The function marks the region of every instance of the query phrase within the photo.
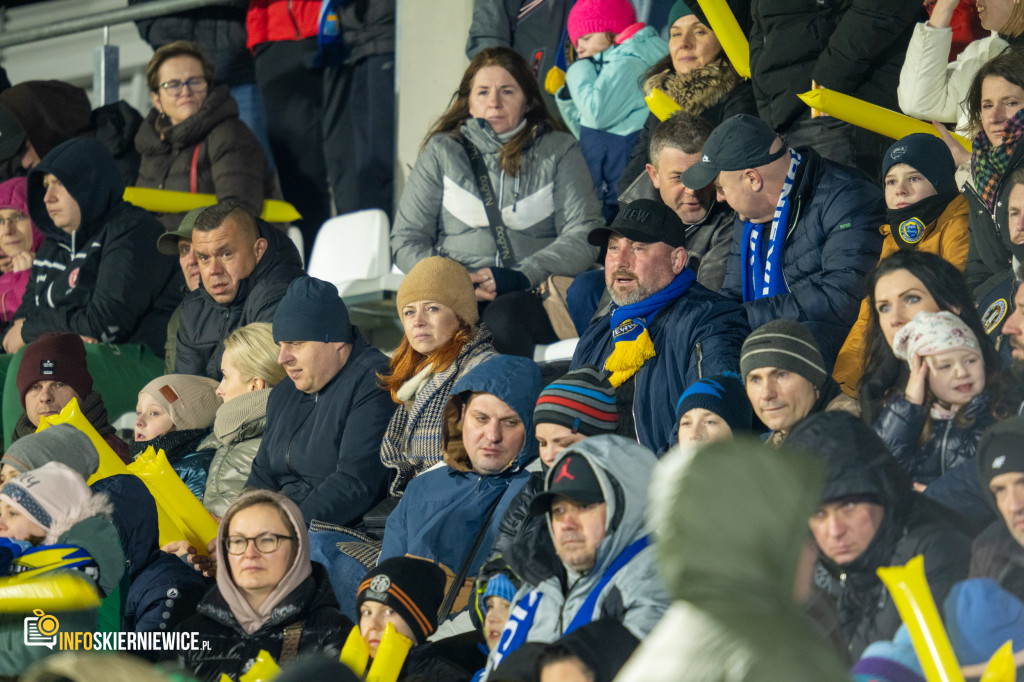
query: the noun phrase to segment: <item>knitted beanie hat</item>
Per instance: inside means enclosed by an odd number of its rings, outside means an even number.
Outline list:
[[[291,282],[274,315],[273,326],[273,340],[278,343],[283,341],[352,342],[354,337],[347,309],[334,284],[308,276],[300,276]]]
[[[83,506],[92,496],[92,492],[82,477],[68,466],[58,462],[49,462],[39,468],[20,474],[7,482],[0,490],[0,500],[9,504],[36,524],[48,530],[59,520],[63,520],[73,511]]]
[[[738,375],[732,372],[702,378],[692,384],[686,389],[676,406],[676,416],[677,422],[689,410],[699,408],[712,412],[723,418],[734,432],[750,430],[752,422],[752,407],[746,393],[744,384]]]
[[[37,469],[52,461],[60,462],[70,467],[86,480],[98,471],[99,455],[95,446],[87,436],[72,425],[64,423],[51,426],[41,431],[24,436],[13,443],[0,459],[0,465],[7,464],[20,473]]]
[[[406,274],[399,286],[396,298],[396,306],[399,316],[406,305],[419,301],[435,301],[452,309],[460,319],[472,326],[476,324],[479,318],[477,303],[473,284],[467,269],[454,260],[439,256],[433,256],[421,260]]]
[[[1024,651],[1024,603],[990,578],[977,578],[958,582],[951,589],[943,605],[946,627],[957,660],[962,667],[986,663],[1005,642],[1012,640],[1013,653]]]
[[[998,423],[987,429],[978,445],[976,453],[982,484],[987,493],[993,478],[1003,473],[1024,473],[1024,450],[1019,446],[1024,440],[1024,416],[1014,416]]]
[[[921,173],[933,186],[938,194],[957,189],[955,178],[956,165],[949,149],[941,139],[929,133],[915,133],[900,139],[890,146],[883,158],[882,171],[883,179],[891,167],[897,164],[906,164]]]
[[[906,626],[902,625],[892,641],[884,640],[876,642],[868,646],[851,670],[852,679],[856,682],[924,682],[924,675]]]
[[[177,430],[206,429],[212,425],[218,409],[222,403],[221,398],[215,394],[219,383],[210,378],[183,374],[172,374],[159,377],[151,381],[140,391],[139,396],[148,395],[169,415]]]
[[[700,5],[695,2],[689,3],[683,0],[677,0],[670,9],[668,16],[668,20],[666,25],[670,28],[680,18],[692,15],[697,16],[698,21],[706,26],[710,26]]]
[[[360,583],[357,594],[357,613],[364,600],[376,601],[392,608],[401,616],[416,636],[417,644],[425,642],[427,637],[435,631],[439,610],[442,604],[446,582],[444,571],[434,563],[424,559],[404,556],[386,559],[368,572]]]
[[[487,581],[486,587],[480,601],[486,613],[487,607],[487,599],[493,596],[499,597],[511,603],[517,590],[512,581],[504,573],[497,573]]]
[[[41,381],[60,381],[73,388],[80,398],[85,397],[93,391],[93,380],[87,368],[85,346],[79,335],[72,333],[48,333],[39,337],[25,348],[18,370],[16,382],[22,407],[24,407],[26,395],[32,385]]]
[[[552,423],[564,426],[573,432],[589,436],[615,432],[618,420],[615,391],[607,379],[608,373],[591,366],[583,366],[564,375],[544,388],[539,396],[534,413],[534,425],[541,423]]]
[[[893,354],[910,365],[915,354],[922,357],[942,353],[956,349],[966,349],[982,355],[976,336],[969,326],[956,315],[948,311],[941,311],[937,313],[918,312],[913,319],[899,330],[893,340]]]
[[[567,24],[569,37],[573,45],[577,43],[580,37],[594,33],[609,32],[615,34],[620,33],[636,22],[636,14],[633,5],[627,0],[578,0],[569,13]]]
[[[805,378],[815,387],[820,389],[824,384],[828,376],[819,347],[810,333],[802,324],[791,320],[773,320],[755,330],[746,338],[741,349],[740,362],[741,374],[744,380],[752,370],[764,367],[774,367],[794,372]]]

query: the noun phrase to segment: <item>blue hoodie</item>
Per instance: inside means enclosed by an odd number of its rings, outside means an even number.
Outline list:
[[[512,463],[503,471],[493,474],[474,474],[461,440],[461,420],[455,426],[446,426],[444,437],[445,467],[428,470],[410,482],[399,504],[388,518],[379,561],[408,554],[439,562],[454,573],[458,571],[487,519],[489,510],[496,504],[482,542],[470,566],[470,575],[474,575],[486,559],[497,533],[499,523],[509,505],[530,478],[525,468],[538,454],[533,432],[533,410],[542,386],[540,371],[533,361],[520,357],[500,355],[486,360],[465,374],[454,386],[446,411],[461,409],[472,393],[488,393],[502,400],[519,415],[525,430],[524,445]]]

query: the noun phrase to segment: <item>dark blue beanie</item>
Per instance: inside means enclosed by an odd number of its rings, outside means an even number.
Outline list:
[[[353,333],[346,307],[335,285],[313,277],[302,276],[293,280],[278,305],[273,322],[273,338],[275,342],[290,341],[342,342],[353,342]]]
[[[734,432],[750,431],[752,422],[752,408],[746,393],[745,387],[738,374],[727,372],[722,374],[714,375],[700,379],[689,386],[682,395],[676,406],[676,422],[688,411],[695,408],[701,408],[714,413],[723,418]]]
[[[889,147],[882,161],[882,175],[883,179],[890,168],[897,164],[905,164],[915,169],[929,180],[938,194],[957,189],[955,178],[956,165],[949,149],[941,139],[928,133],[915,133],[902,138]]]

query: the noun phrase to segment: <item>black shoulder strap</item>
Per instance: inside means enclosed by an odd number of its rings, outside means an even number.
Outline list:
[[[481,198],[483,202],[493,236],[496,244],[502,267],[510,269],[515,266],[515,257],[507,234],[507,230],[497,206],[497,199],[487,171],[486,166],[478,149],[467,137],[461,136],[461,142],[466,151]]]
[[[490,526],[491,521],[503,495],[499,495],[491,507],[484,523],[477,535],[472,546],[461,565],[439,611],[437,624],[442,624],[448,617],[467,576],[473,559],[476,555]]]

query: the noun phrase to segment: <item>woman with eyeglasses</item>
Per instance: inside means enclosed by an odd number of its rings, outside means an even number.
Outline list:
[[[143,122],[135,138],[135,146],[141,157],[137,186],[195,193],[213,193],[219,201],[234,200],[256,216],[261,213],[264,199],[271,196],[275,185],[258,140],[238,116],[238,107],[226,84],[216,84],[213,64],[196,44],[186,41],[177,41],[156,49],[146,69],[146,77],[154,107]],[[183,215],[175,213],[157,216],[168,229],[177,229]]]
[[[0,330],[5,332],[20,305],[28,283],[30,269],[37,249],[42,244],[44,237],[29,216],[27,196],[27,179],[18,176],[0,184]]]
[[[177,660],[200,680],[218,680],[223,673],[236,680],[251,664],[261,649],[267,651],[280,665],[300,655],[318,654],[335,659],[354,624],[339,611],[325,569],[310,561],[308,537],[301,512],[295,503],[273,491],[258,490],[243,494],[229,507],[220,523],[216,542],[218,558],[216,585],[201,601],[194,615],[182,622],[177,629],[183,632],[197,632],[204,649],[177,652]]]

